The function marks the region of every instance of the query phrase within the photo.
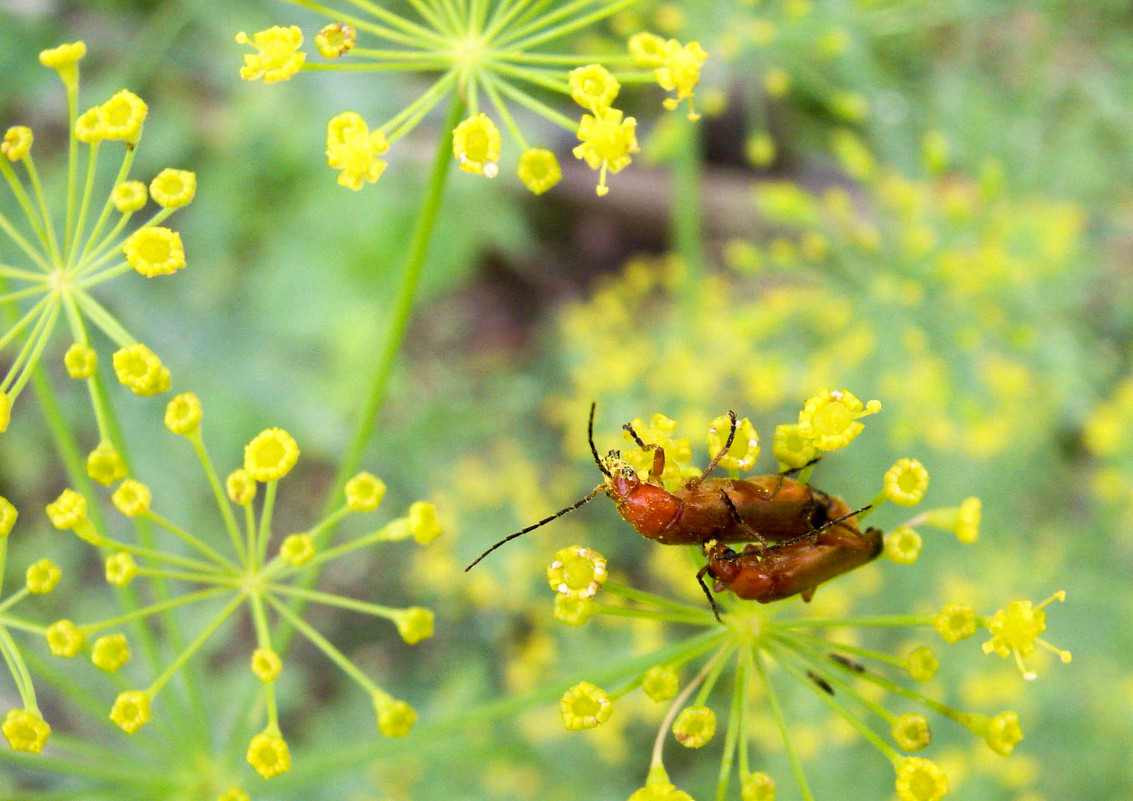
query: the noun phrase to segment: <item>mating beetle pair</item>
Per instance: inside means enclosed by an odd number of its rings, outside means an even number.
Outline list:
[[[591,404],[588,433],[592,455],[605,480],[586,496],[564,509],[497,542],[467,567],[467,571],[498,547],[584,505],[604,491],[615,503],[618,513],[644,537],[668,545],[701,545],[708,562],[695,574],[718,619],[720,614],[703,576],[713,578],[715,592],[730,590],[740,597],[765,603],[799,594],[808,602],[819,584],[869,562],[879,555],[883,546],[881,532],[873,527],[861,532],[855,516],[871,507],[852,510],[842,501],[793,478],[802,468],[746,479],[708,478],[732,444],[738,424],[734,412],[729,412],[731,427],[726,443],[701,474],[671,493],[660,484],[666,458],[660,446],[645,444],[629,423],[624,428],[643,450],[653,450],[653,464],[645,482],[617,450],[600,458],[593,440],[595,405]],[[740,552],[728,546],[745,542]]]

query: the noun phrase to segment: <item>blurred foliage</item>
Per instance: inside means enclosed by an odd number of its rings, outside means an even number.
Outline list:
[[[702,604],[686,554],[640,540],[603,499],[504,549],[467,575],[462,568],[492,542],[573,502],[600,481],[584,439],[587,406],[598,401],[597,448],[628,448],[619,425],[660,411],[678,420],[701,464],[706,424],[730,407],[756,423],[769,473],[771,432],[819,388],[841,386],[884,403],[850,458],[835,454],[816,467],[815,483],[852,503],[869,501],[893,460],[913,455],[930,469],[932,506],[983,498],[983,536],[971,549],[929,534],[918,565],[873,564],[819,590],[813,608],[921,615],[960,601],[989,613],[1009,601],[1067,590],[1067,602],[1051,610],[1052,640],[1076,653],[1072,665],[1044,664],[1035,683],[970,640],[944,649],[932,692],[961,708],[1018,710],[1026,738],[1006,761],[961,732],[941,726],[930,754],[951,777],[956,797],[1020,801],[1127,798],[1133,791],[1125,744],[1133,740],[1130,593],[1133,456],[1133,286],[1128,265],[1133,246],[1133,13],[1124,1],[694,0],[632,5],[579,47],[616,51],[638,29],[701,42],[710,53],[701,85],[700,192],[734,199],[704,230],[748,231],[706,242],[703,253],[672,253],[654,199],[667,197],[671,162],[629,168],[604,202],[558,141],[565,185],[535,200],[518,188],[454,172],[429,252],[418,307],[364,466],[386,481],[392,510],[425,496],[438,504],[446,534],[426,549],[394,544],[326,572],[323,584],[344,595],[437,611],[436,636],[410,649],[386,626],[315,608],[318,628],[422,715],[409,740],[377,738],[372,707],[299,641],[278,686],[284,728],[294,731],[292,772],[263,784],[226,739],[246,725],[248,628],[203,656],[216,712],[203,739],[187,746],[176,727],[142,748],[104,720],[119,686],[29,640],[24,650],[59,750],[25,760],[5,753],[0,798],[135,798],[130,781],[98,773],[99,753],[129,749],[146,771],[168,775],[168,798],[210,798],[238,783],[258,798],[625,798],[641,785],[662,706],[627,696],[607,726],[585,733],[562,730],[557,699],[569,685],[670,642],[662,626],[597,618],[578,630],[553,621],[544,570],[556,549],[578,541],[602,550],[620,581]],[[85,38],[84,97],[94,103],[127,86],[154,109],[136,171],[149,176],[168,165],[197,171],[199,194],[177,218],[191,261],[174,283],[125,278],[107,305],[204,401],[210,446],[219,463],[236,464],[250,432],[281,424],[299,439],[304,453],[276,517],[289,533],[314,522],[348,440],[417,212],[438,129],[422,125],[378,183],[355,195],[339,187],[325,161],[325,120],[344,108],[388,118],[417,87],[376,91],[366,75],[314,74],[269,87],[241,82],[235,32],[297,22],[310,37],[322,21],[287,3],[11,1],[0,5],[0,123],[34,127],[45,174],[62,166],[65,115],[57,78],[34,61],[39,49]],[[37,620],[109,618],[117,607],[87,546],[50,529],[41,510],[67,483],[43,421],[31,402],[0,438],[0,492],[22,511],[8,551],[5,598],[35,559],[49,555],[66,577],[59,590],[18,607]],[[892,771],[799,687],[782,694],[816,798],[873,798],[892,787]],[[164,447],[160,405],[113,392],[135,463],[176,519],[193,519],[207,495],[184,486],[192,459]],[[695,798],[707,798],[719,766],[715,744],[669,757],[669,776]],[[680,154],[681,140],[651,94],[633,96],[644,149]],[[778,777],[780,798],[798,797],[766,711],[756,738],[756,764]],[[60,393],[85,449],[96,445],[84,398]],[[869,647],[904,653],[914,642],[878,635]],[[13,685],[0,673],[0,710],[17,705]],[[870,521],[887,529],[901,520],[888,509]],[[623,258],[646,235],[652,255]]]

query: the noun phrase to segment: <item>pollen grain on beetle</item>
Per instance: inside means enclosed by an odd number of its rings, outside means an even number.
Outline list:
[[[340,171],[339,184],[355,190],[378,179],[386,167],[383,156],[446,99],[458,98],[468,114],[453,130],[453,154],[463,171],[493,179],[508,148],[521,182],[536,195],[550,189],[562,175],[553,151],[529,141],[522,125],[524,114],[533,114],[579,138],[573,154],[599,173],[597,194],[609,192],[607,178],[627,166],[638,149],[634,119],[613,106],[622,84],[654,82],[677,96],[663,101],[670,110],[687,100],[690,119],[697,119],[692,96],[707,54],[695,41],[685,44],[653,36],[657,41],[645,58],[640,42],[632,38],[623,54],[600,57],[601,64],[569,47],[568,40],[634,5],[638,0],[615,0],[601,4],[552,2],[533,5],[502,0],[456,4],[442,9],[427,3],[411,3],[412,15],[368,3],[352,9],[292,0],[332,20],[313,37],[320,60],[307,58],[300,28],[276,26],[252,35],[238,33],[237,42],[255,49],[245,55],[241,78],[269,82],[285,80],[302,71],[335,71],[420,74],[428,77],[427,87],[401,111],[382,123],[369,122],[351,110],[336,116],[328,127],[327,152],[329,166]],[[548,93],[572,99],[585,111],[580,118],[548,101]]]
[[[207,644],[221,638],[243,608],[254,636],[248,671],[263,697],[264,729],[246,744],[246,761],[266,779],[290,770],[291,754],[281,729],[275,681],[287,673],[285,631],[295,631],[361,687],[373,704],[377,730],[388,736],[406,736],[416,716],[411,706],[391,696],[300,613],[302,605],[311,603],[388,620],[407,644],[415,644],[433,634],[433,611],[422,607],[396,608],[312,588],[299,581],[300,569],[358,555],[362,549],[384,542],[413,539],[424,545],[441,533],[432,504],[416,502],[405,514],[354,538],[333,542],[336,525],[349,514],[369,514],[379,507],[386,489],[382,480],[365,472],[348,481],[340,505],[307,530],[280,537],[281,522],[276,515],[278,490],[301,456],[297,442],[282,428],[270,428],[253,437],[244,449],[243,465],[229,475],[226,495],[202,434],[203,408],[197,396],[185,392],[169,402],[164,419],[171,436],[184,437],[195,452],[216,505],[218,525],[199,530],[179,525],[160,511],[170,502],[133,477],[123,480],[110,498],[119,513],[167,538],[165,547],[152,547],[139,535],[136,540],[117,537],[94,509],[95,500],[67,488],[45,510],[54,527],[72,532],[104,553],[106,582],[122,589],[143,580],[153,586],[156,601],[108,619],[83,621],[59,620],[40,632],[56,657],[77,657],[92,639],[91,658],[97,668],[113,674],[130,659],[134,629],[119,631],[128,621],[161,628],[161,616],[173,609],[200,621],[199,631],[145,686],[121,690],[108,712],[111,721],[131,735],[182,703],[175,699],[164,705],[167,688],[189,660],[200,657]],[[31,738],[36,729],[27,714],[37,714],[30,686],[21,685],[26,713],[4,730],[27,750],[38,750]],[[25,592],[47,592],[58,582],[57,567],[37,563]],[[0,506],[4,535],[16,519],[5,500]],[[258,511],[251,501],[262,495]],[[8,642],[0,624],[0,641]]]

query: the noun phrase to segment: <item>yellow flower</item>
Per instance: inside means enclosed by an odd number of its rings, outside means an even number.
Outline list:
[[[113,365],[118,380],[136,394],[148,397],[168,390],[170,383],[170,374],[156,355],[144,345],[138,343],[120,349],[113,354]]]
[[[291,766],[291,759],[287,744],[278,732],[268,730],[256,735],[251,739],[246,755],[246,760],[265,780],[287,772]]]
[[[800,468],[805,466],[818,457],[819,453],[818,449],[810,438],[803,435],[801,427],[796,424],[781,424],[776,427],[772,448],[773,454],[778,461],[781,469]]]
[[[104,139],[123,140],[129,143],[136,143],[140,135],[142,127],[148,112],[148,106],[135,94],[127,90],[121,90],[99,107],[101,122],[101,132]]]
[[[80,652],[85,642],[85,635],[72,621],[64,619],[56,622],[46,628],[46,636],[51,653],[56,656],[67,658],[72,658]]]
[[[386,490],[386,486],[382,480],[367,472],[361,472],[348,481],[345,486],[345,494],[348,508],[352,511],[359,512],[365,512],[372,511],[378,507],[384,497]]]
[[[699,705],[683,709],[674,723],[672,729],[677,740],[687,748],[699,748],[707,744],[715,734],[716,726],[716,715],[708,706]]]
[[[3,140],[0,144],[0,151],[9,161],[14,162],[24,158],[30,150],[33,140],[33,134],[31,129],[25,126],[13,126],[6,131]]]
[[[908,757],[902,760],[897,770],[895,786],[900,801],[938,801],[949,793],[947,780],[942,770],[932,761],[917,757]]]
[[[194,199],[197,185],[195,173],[185,170],[166,168],[159,173],[152,181],[149,188],[149,193],[158,204],[164,208],[176,208],[186,206]]]
[[[971,607],[965,604],[946,604],[934,620],[933,625],[942,639],[949,643],[954,643],[967,638],[975,634],[977,626],[975,615]]]
[[[929,476],[925,467],[918,460],[905,458],[897,461],[886,473],[884,477],[884,491],[887,498],[894,503],[903,506],[910,506],[919,503],[927,490],[929,482]]]
[[[881,403],[875,399],[864,405],[850,391],[825,389],[807,401],[799,416],[799,434],[813,440],[816,448],[829,451],[844,447],[862,431],[864,426],[856,419],[880,411]]]
[[[645,786],[637,790],[630,796],[629,801],[693,801],[692,797],[686,793],[676,789],[674,785],[665,780],[657,781],[649,780]]]
[[[111,191],[111,201],[117,210],[123,214],[139,210],[144,207],[148,199],[148,190],[143,182],[135,180],[121,182]]]
[[[95,106],[85,112],[78,117],[74,125],[75,136],[79,141],[90,144],[100,142],[106,138],[106,125],[101,106]]]
[[[50,727],[37,712],[24,709],[11,709],[7,712],[4,722],[0,727],[11,748],[15,751],[31,753],[40,753],[50,734]]]
[[[39,53],[39,61],[45,66],[56,69],[72,66],[85,56],[87,51],[86,44],[82,40],[71,43],[66,43],[50,49],[44,50]]]
[[[127,663],[131,657],[131,652],[125,634],[116,633],[98,638],[92,648],[92,663],[101,670],[108,673],[114,673]]]
[[[285,27],[276,26],[255,33],[251,40],[244,31],[237,34],[235,42],[253,46],[258,52],[244,55],[244,66],[240,71],[240,77],[245,80],[256,80],[262,78],[265,84],[288,79],[298,71],[305,61],[305,53],[300,50],[303,40],[302,31],[296,26]]]
[[[245,447],[244,468],[248,475],[260,482],[276,481],[282,479],[292,468],[298,459],[300,452],[294,439],[285,430],[278,428],[272,428],[261,432]]]
[[[198,432],[203,414],[202,406],[199,397],[189,391],[176,396],[167,403],[164,419],[165,426],[173,433],[184,436],[190,436]]]
[[[150,489],[144,484],[134,479],[125,479],[111,496],[112,503],[120,513],[130,518],[146,512],[150,507],[152,496]]]
[[[631,154],[640,152],[635,134],[636,120],[632,117],[623,118],[623,112],[613,108],[600,109],[596,117],[586,113],[582,118],[577,135],[582,143],[572,150],[576,158],[584,160],[591,168],[600,170],[599,182],[596,191],[599,196],[607,195],[609,189],[606,183],[607,172],[616,174],[631,162]]]
[[[171,274],[186,266],[185,250],[179,233],[161,226],[142,227],[130,236],[123,245],[123,251],[129,264],[139,273],[147,277]]]
[[[483,175],[489,179],[498,176],[498,161],[500,156],[501,136],[493,121],[485,114],[481,113],[460,122],[453,132],[453,154],[460,164],[461,169],[470,173]]]
[[[659,665],[651,668],[645,673],[642,679],[642,688],[646,695],[654,701],[660,702],[672,699],[676,696],[679,688],[679,678],[677,673],[673,668],[663,665]]]
[[[276,652],[270,649],[258,648],[253,653],[251,659],[251,669],[254,675],[263,683],[270,683],[278,677],[282,669],[282,660]]]
[[[656,68],[662,66],[665,56],[666,41],[658,35],[646,32],[640,32],[630,37],[628,41],[628,49],[636,65],[647,68]]]
[[[517,173],[520,180],[533,194],[539,195],[555,186],[561,180],[562,174],[561,169],[554,153],[549,150],[541,148],[529,148],[520,156]]]
[[[432,636],[434,628],[434,614],[431,610],[421,607],[411,607],[400,612],[394,619],[402,639],[409,644],[414,644]]]
[[[547,571],[548,581],[552,589],[562,595],[572,599],[590,598],[594,596],[608,577],[606,558],[592,549],[580,546],[573,546],[557,552]]]
[[[45,558],[37,561],[28,567],[26,574],[26,589],[33,594],[46,594],[51,592],[61,579],[62,573],[59,567],[50,560]]]
[[[1011,755],[1015,747],[1024,737],[1018,722],[1018,716],[1016,712],[1007,711],[994,716],[988,723],[987,730],[984,736],[989,747],[999,755],[1006,757]]]
[[[761,772],[755,772],[743,777],[741,784],[741,801],[775,801],[775,781],[769,774]]]
[[[124,460],[120,453],[108,442],[102,442],[88,455],[86,466],[88,476],[103,485],[107,486],[125,477],[128,471]]]
[[[1069,663],[1073,657],[1069,651],[1059,649],[1038,636],[1046,629],[1044,607],[1056,600],[1065,601],[1065,591],[1058,591],[1035,607],[1030,600],[1010,602],[1006,608],[997,611],[987,626],[992,638],[981,645],[985,654],[996,653],[1005,658],[1014,655],[1017,664],[1025,679],[1034,679],[1037,675],[1024,667],[1022,659],[1034,653],[1037,645],[1058,654],[1063,663]]]
[[[930,681],[935,675],[939,667],[939,663],[932,650],[926,646],[922,646],[913,650],[905,659],[905,666],[911,677],[915,680],[922,683]]]
[[[75,342],[68,349],[64,356],[64,366],[69,376],[74,379],[85,379],[90,377],[94,374],[97,367],[97,354],[91,346],[85,343]]]
[[[216,801],[251,801],[250,795],[242,789],[234,786],[225,791]]]
[[[696,40],[684,46],[674,39],[666,41],[662,64],[656,70],[655,75],[660,86],[667,91],[677,91],[676,98],[666,98],[662,103],[667,110],[675,110],[683,99],[689,99],[689,120],[697,120],[700,116],[693,108],[693,90],[699,81],[700,69],[707,57],[706,53]]]
[[[107,582],[113,586],[124,587],[128,585],[137,573],[137,566],[132,556],[127,552],[118,552],[107,557],[105,564],[105,574]]]
[[[85,497],[71,489],[64,489],[57,499],[46,506],[46,512],[53,526],[58,529],[63,530],[72,529],[87,519],[87,503]]]
[[[232,502],[245,507],[254,500],[257,489],[256,481],[242,468],[231,471],[226,480],[226,491],[229,498]]]
[[[581,730],[594,728],[607,721],[612,713],[613,702],[605,692],[593,684],[584,681],[577,684],[565,693],[560,700],[560,709],[564,726],[569,730]]]
[[[905,751],[914,751],[923,749],[931,743],[931,733],[927,717],[919,713],[907,713],[898,716],[892,727],[892,735],[896,743]]]
[[[409,531],[418,544],[427,545],[442,534],[443,530],[437,518],[436,508],[431,502],[414,502],[410,507],[408,515]]]
[[[280,555],[283,560],[294,567],[298,567],[307,563],[315,555],[316,549],[313,537],[307,533],[300,533],[287,536],[283,541],[280,547]]]
[[[895,563],[907,565],[915,562],[919,556],[922,546],[922,540],[919,534],[913,529],[906,526],[902,526],[886,534],[884,541],[884,555]]]
[[[571,598],[557,593],[554,600],[553,615],[555,619],[567,625],[576,626],[583,625],[597,610],[592,598]]]
[[[351,25],[341,22],[327,24],[315,36],[315,47],[324,58],[335,59],[347,54],[355,46],[357,39],[357,32]]]
[[[8,537],[18,518],[18,511],[11,502],[2,496],[0,496],[0,540]]]
[[[571,70],[569,74],[569,86],[572,99],[581,106],[595,114],[610,106],[620,90],[620,85],[613,75],[599,64],[592,64]]]
[[[327,124],[327,157],[329,166],[340,171],[337,181],[340,185],[356,191],[361,189],[365,182],[375,183],[386,168],[386,162],[378,158],[390,149],[384,133],[380,130],[370,132],[368,125],[357,112],[348,111],[336,115]]]
[[[720,459],[719,466],[729,471],[744,471],[752,469],[761,451],[758,435],[753,425],[748,418],[744,417],[738,421],[734,438],[727,454]],[[731,428],[730,416],[722,415],[713,420],[708,429],[707,442],[709,455],[712,459],[724,446]]]
[[[387,696],[375,694],[374,701],[377,714],[377,723],[380,733],[389,737],[404,737],[409,734],[417,718],[416,712],[405,702],[391,699]]]

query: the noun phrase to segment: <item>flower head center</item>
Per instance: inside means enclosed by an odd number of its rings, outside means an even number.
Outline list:
[[[487,43],[484,36],[478,33],[469,33],[462,38],[455,41],[453,51],[453,61],[455,65],[462,66],[466,71],[473,72],[479,71],[483,67],[484,57],[487,50]]]

